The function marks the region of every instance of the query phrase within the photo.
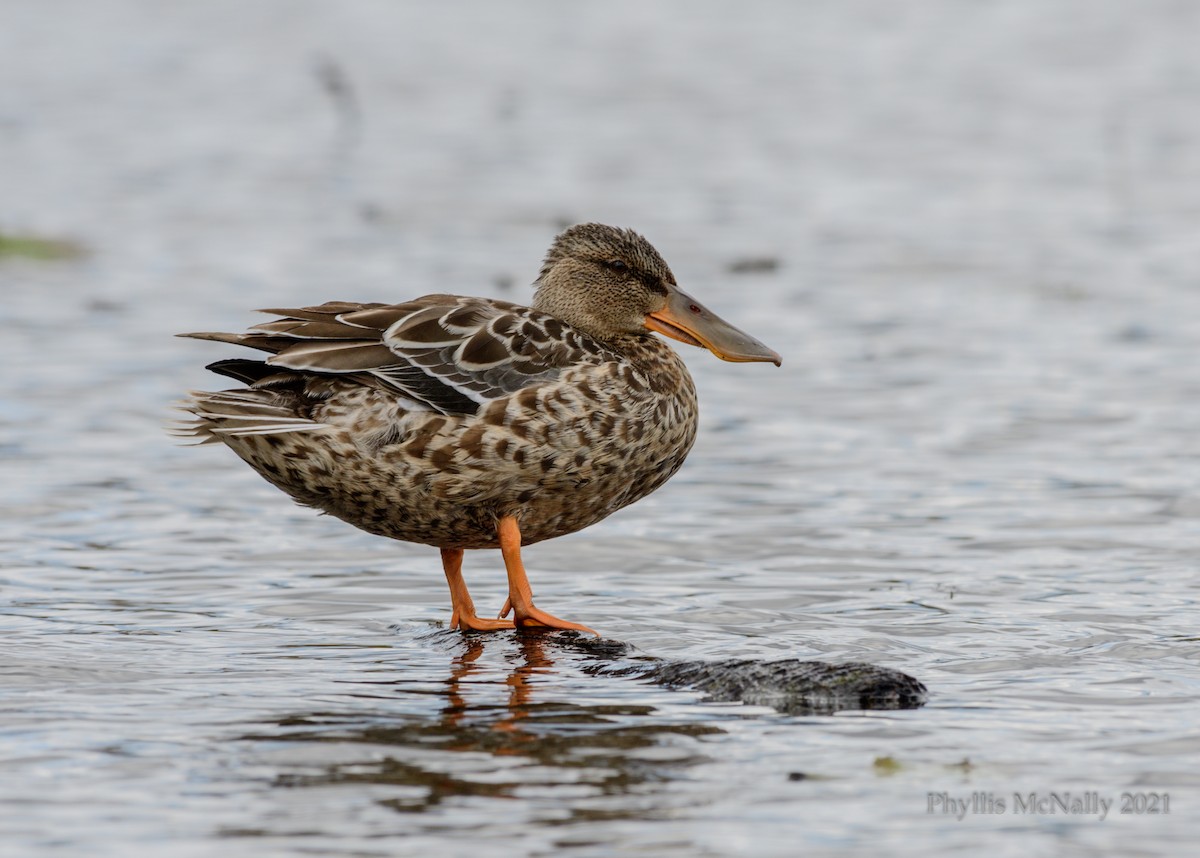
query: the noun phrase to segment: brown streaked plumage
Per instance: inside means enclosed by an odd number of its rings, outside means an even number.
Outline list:
[[[179,431],[203,442],[222,442],[297,502],[323,510],[373,534],[440,547],[453,602],[452,627],[484,630],[520,626],[587,629],[536,609],[520,558],[519,547],[582,529],[654,491],[679,469],[696,436],[696,392],[681,358],[651,331],[709,349],[726,360],[781,362],[776,353],[724,322],[679,289],[662,256],[637,232],[584,223],[559,234],[543,263],[532,308],[485,298],[431,295],[395,305],[330,302],[317,307],[264,311],[280,317],[241,334],[197,333],[180,335],[247,346],[269,353],[265,360],[222,359],[207,368],[248,384],[248,389],[194,393],[183,407],[196,417]],[[462,551],[500,547],[509,577],[509,597],[498,621],[478,618],[461,574]]]

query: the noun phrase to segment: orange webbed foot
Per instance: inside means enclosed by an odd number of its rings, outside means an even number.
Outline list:
[[[460,615],[460,611],[454,610],[450,621],[449,628],[467,631],[493,631],[515,629],[514,621],[501,618],[495,619],[483,619],[472,613]]]
[[[518,585],[515,604],[513,593],[508,597],[498,615],[499,620],[507,617],[510,613],[514,614],[513,622],[516,628],[540,628],[581,631],[600,637],[599,633],[587,626],[560,619],[536,607],[532,602],[532,596],[526,581],[523,587]]]
[[[500,618],[495,620],[478,618],[461,570],[463,554],[462,549],[442,549],[441,553],[444,569],[451,593],[452,613],[449,628],[467,631],[491,631],[515,629],[514,622]]]
[[[575,630],[591,634],[600,637],[599,633],[587,626],[558,618],[530,604],[520,611],[516,611],[513,622],[516,628],[542,628],[562,630]]]

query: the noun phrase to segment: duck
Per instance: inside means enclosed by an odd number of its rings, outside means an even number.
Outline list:
[[[630,229],[583,222],[559,233],[542,261],[530,307],[490,298],[432,294],[395,304],[330,301],[315,307],[261,310],[275,318],[239,333],[195,332],[179,336],[242,346],[268,353],[264,360],[233,356],[205,367],[244,386],[233,390],[192,392],[180,407],[190,415],[175,430],[196,444],[221,443],[300,505],[312,507],[375,535],[438,548],[450,593],[450,628],[478,632],[514,629],[594,630],[537,608],[522,559],[522,547],[585,529],[658,489],[680,469],[697,436],[697,390],[679,354],[663,338],[706,349],[724,361],[782,363],[779,354],[724,320],[680,288],[668,264],[645,237]],[[465,550],[500,549],[509,593],[496,619],[478,616],[462,572]]]

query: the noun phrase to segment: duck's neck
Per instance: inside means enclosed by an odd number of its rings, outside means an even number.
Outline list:
[[[640,319],[637,315],[627,320],[617,320],[611,306],[596,300],[594,290],[587,288],[565,288],[559,278],[548,281],[536,281],[536,291],[531,305],[533,309],[554,316],[596,340],[607,344],[637,331],[632,330]]]
[[[651,334],[623,334],[604,342],[607,347],[620,354],[631,366],[645,377],[651,389],[660,394],[672,394],[684,392],[694,397],[694,387],[689,373],[679,354],[663,340]]]

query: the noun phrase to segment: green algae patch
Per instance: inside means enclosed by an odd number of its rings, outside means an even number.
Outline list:
[[[873,762],[873,769],[876,775],[882,777],[889,777],[899,773],[904,766],[892,756],[883,756],[875,758]]]
[[[67,261],[77,260],[87,255],[86,248],[81,244],[70,239],[52,238],[26,234],[17,234],[0,232],[0,261],[12,259],[23,259],[46,262]]]

